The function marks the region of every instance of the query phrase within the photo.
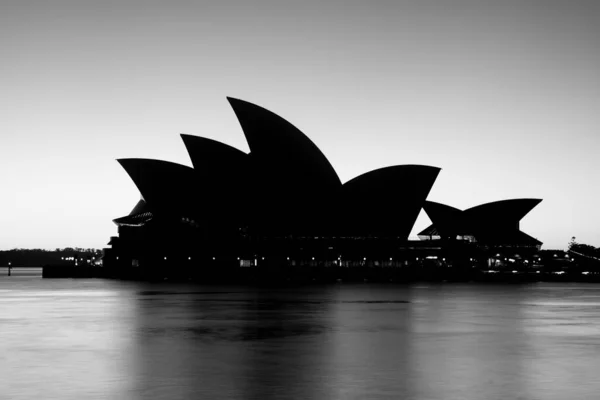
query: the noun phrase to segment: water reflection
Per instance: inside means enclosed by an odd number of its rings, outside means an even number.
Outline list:
[[[186,291],[176,287],[171,290],[152,291],[142,290],[137,297],[138,308],[137,331],[139,335],[139,350],[136,355],[140,369],[138,388],[141,396],[177,398],[240,398],[251,399],[266,398],[281,390],[276,398],[285,398],[285,392],[297,394],[293,385],[300,385],[303,391],[313,388],[302,382],[306,375],[303,366],[309,366],[321,351],[313,339],[327,329],[323,316],[328,312],[329,303],[319,298],[318,294],[305,290],[276,291],[263,289],[225,288],[219,291]],[[148,377],[161,377],[157,381]]]
[[[374,285],[335,285],[280,289],[129,283],[107,281],[33,280],[0,281],[0,323],[0,350],[6,358],[0,364],[0,392],[12,399],[204,399],[390,399],[593,399],[600,385],[594,373],[600,366],[597,347],[600,330],[600,292],[593,285],[528,285],[518,286],[444,285],[416,286]]]

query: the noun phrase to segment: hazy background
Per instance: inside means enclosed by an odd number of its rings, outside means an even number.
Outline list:
[[[125,157],[157,158],[191,165],[179,132],[209,137],[248,151],[242,131],[225,98],[231,96],[254,102],[283,116],[307,134],[327,156],[344,182],[372,169],[395,164],[426,164],[443,168],[428,198],[460,208],[505,198],[534,197],[545,200],[522,221],[522,229],[545,243],[545,248],[564,248],[573,235],[580,241],[600,246],[597,170],[600,166],[600,73],[600,4],[596,1],[509,0],[497,1],[440,0],[389,1],[176,1],[0,1],[0,248],[27,247],[103,247],[117,229],[110,220],[127,214],[139,198],[136,187],[114,159]],[[430,223],[423,211],[412,232],[413,236]]]

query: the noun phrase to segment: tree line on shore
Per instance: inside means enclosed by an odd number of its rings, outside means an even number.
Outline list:
[[[587,257],[596,258],[600,259],[600,248],[587,244],[579,243],[576,241],[576,237],[572,237],[571,241],[569,242],[568,251],[574,252]]]
[[[0,267],[5,267],[9,266],[16,267],[39,267],[50,264],[58,264],[75,261],[75,259],[86,261],[91,260],[101,255],[101,250],[90,248],[74,248],[68,247],[63,249],[58,248],[54,250],[38,249],[15,249],[0,251]]]

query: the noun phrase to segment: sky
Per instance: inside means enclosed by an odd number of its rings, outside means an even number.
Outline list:
[[[112,219],[128,214],[140,197],[134,184],[115,159],[122,158],[156,158],[192,166],[179,133],[210,137],[248,152],[248,145],[225,96],[247,100],[275,112],[302,130],[327,156],[343,182],[373,169],[397,164],[422,164],[443,168],[427,199],[462,209],[506,198],[540,198],[544,200],[521,221],[521,229],[553,249],[565,248],[573,235],[580,242],[600,246],[600,191],[596,172],[600,170],[600,4],[594,0],[489,0],[293,1],[1,0],[0,13],[0,248],[106,247],[109,237],[118,235]],[[414,236],[431,222],[422,211],[410,235]]]

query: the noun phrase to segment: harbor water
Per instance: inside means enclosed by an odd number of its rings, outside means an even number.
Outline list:
[[[471,284],[336,284],[279,288],[263,287],[129,282],[95,279],[43,279],[31,274],[0,276],[0,398],[16,400],[47,399],[257,399],[403,399],[412,400],[596,399],[600,386],[600,285],[557,283],[497,285]]]

